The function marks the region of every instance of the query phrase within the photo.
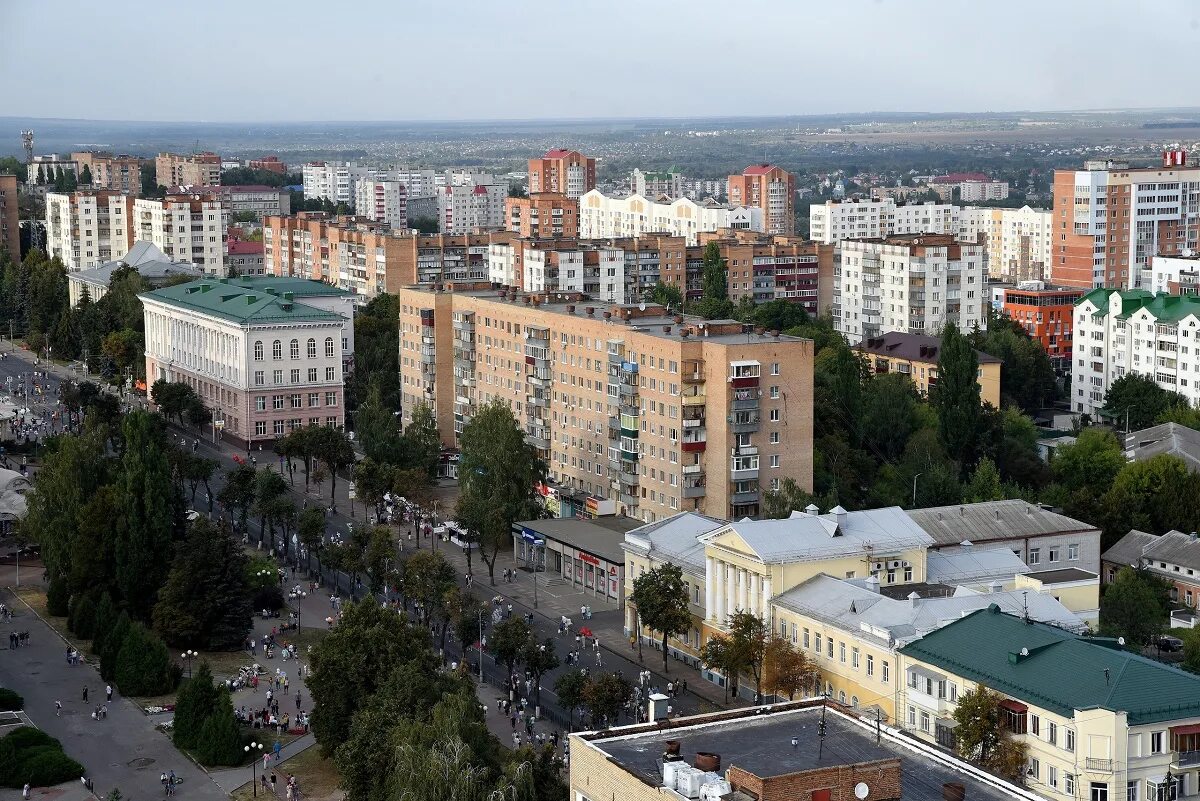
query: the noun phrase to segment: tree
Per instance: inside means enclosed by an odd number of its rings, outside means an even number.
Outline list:
[[[422,623],[437,620],[445,621],[447,617],[446,598],[451,589],[456,586],[456,574],[454,568],[440,552],[430,550],[414,553],[405,564],[405,578],[404,583],[406,598],[415,600],[419,603]]]
[[[791,642],[773,634],[768,641],[764,663],[764,685],[770,692],[786,694],[790,700],[794,699],[796,692],[819,685],[820,671],[804,652],[794,647]]]
[[[1183,658],[1180,667],[1193,673],[1200,673],[1200,629],[1191,628],[1179,631],[1183,644]]]
[[[127,612],[122,611],[109,632],[104,638],[98,651],[100,659],[100,676],[107,681],[113,681],[116,677],[117,663],[121,649],[129,635],[132,625]]]
[[[569,725],[573,727],[573,716],[576,710],[584,705],[584,691],[588,682],[587,675],[580,670],[575,669],[563,672],[555,682],[554,691],[560,702],[569,714]]]
[[[213,677],[209,664],[206,660],[201,662],[194,675],[181,686],[177,696],[172,727],[172,741],[179,749],[192,749],[198,746],[202,725],[215,709],[218,699],[217,689],[213,682]]]
[[[1042,408],[1058,394],[1053,367],[1040,341],[1034,340],[1020,324],[1001,314],[989,320],[986,330],[977,329],[968,336],[974,349],[1000,359],[1004,365],[1000,375],[1002,405],[1018,405],[1026,413],[1033,413]]]
[[[1095,521],[1100,519],[1099,501],[1126,463],[1123,446],[1116,436],[1108,429],[1088,428],[1080,432],[1075,442],[1055,449],[1050,465],[1054,480],[1059,486],[1064,496],[1061,504],[1067,514],[1078,519]]]
[[[364,601],[347,605],[338,624],[311,652],[311,674],[305,679],[315,706],[312,718],[312,730],[325,755],[330,756],[350,735],[354,715],[387,678],[392,670],[406,663],[424,658],[430,651],[429,636],[423,629],[409,626],[403,617],[369,597]]]
[[[975,451],[982,410],[978,380],[978,361],[976,353],[954,324],[947,324],[942,335],[936,385],[930,389],[930,400],[938,415],[940,435],[948,453],[964,470],[975,463]]]
[[[1180,394],[1163,389],[1151,375],[1130,372],[1116,379],[1110,386],[1104,398],[1104,409],[1117,423],[1125,425],[1127,431],[1141,430],[1154,424],[1158,417],[1172,407],[1186,407],[1190,405],[1187,399]]]
[[[478,539],[480,554],[488,568],[490,583],[494,585],[494,568],[498,551],[511,542],[512,524],[517,520],[537,518],[541,507],[533,485],[545,479],[546,467],[526,441],[510,407],[498,398],[482,406],[465,428],[461,437],[461,453],[459,471],[461,492],[455,516]]]
[[[971,475],[970,479],[963,489],[963,500],[967,503],[975,503],[1005,499],[1005,493],[999,472],[995,464],[990,458],[984,457],[980,461]]]
[[[358,406],[354,416],[356,437],[366,457],[379,464],[394,465],[404,465],[408,462],[403,435],[398,424],[398,417],[383,403],[380,380],[371,380],[365,400]]]
[[[436,480],[440,464],[441,448],[440,436],[432,410],[427,404],[420,403],[413,409],[411,421],[404,431],[404,440],[409,458],[408,464],[414,468],[425,471],[430,481]]]
[[[505,665],[510,676],[514,674],[516,665],[520,660],[523,654],[527,643],[532,635],[532,631],[527,623],[519,617],[511,616],[497,624],[493,630],[489,645],[491,651],[497,660]]]
[[[781,481],[778,491],[769,489],[764,493],[761,516],[765,519],[783,519],[789,517],[793,511],[804,509],[815,500],[811,494],[804,491],[792,477],[784,477]]]
[[[184,416],[196,395],[194,390],[190,385],[180,382],[169,382],[164,379],[158,379],[151,386],[150,391],[151,399],[162,414],[168,420],[174,418],[182,425]]]
[[[93,182],[93,177],[89,165],[85,164],[82,168],[78,181],[79,185],[86,186],[91,186]]]
[[[370,529],[370,538],[363,556],[363,563],[370,580],[370,591],[376,595],[382,593],[390,584],[396,569],[396,546],[390,530],[385,526],[375,526]],[[444,613],[444,608],[439,599],[438,608],[439,613]],[[454,568],[447,566],[452,577]],[[445,626],[443,621],[443,647]]]
[[[170,573],[153,611],[154,629],[171,645],[200,648],[204,650],[225,650],[240,647],[251,624],[250,588],[247,582],[247,560],[244,552],[227,529],[218,527],[202,516],[190,525],[187,538],[179,547]]]
[[[122,694],[128,696],[159,695],[172,691],[178,680],[178,669],[172,664],[165,644],[144,626],[140,623],[133,623],[116,657],[115,680]]]
[[[95,614],[91,650],[93,654],[99,655],[107,638],[115,626],[117,619],[117,611],[111,595],[105,591],[100,597]]]
[[[176,498],[172,488],[166,452],[167,447],[160,420],[146,411],[135,410],[126,416],[123,427],[125,448],[121,463],[121,502],[124,514],[116,545],[116,571],[119,588],[127,608],[136,619],[148,619],[169,567],[172,553],[172,531]]]
[[[474,594],[453,586],[448,592],[444,601],[454,635],[460,643],[464,659],[470,647],[481,640],[483,626],[490,617],[486,607]]]
[[[760,304],[755,308],[752,321],[755,325],[760,326],[769,331],[784,331],[791,328],[807,324],[811,318],[800,304],[782,298]]]
[[[709,637],[701,647],[699,656],[702,664],[711,670],[718,672],[725,677],[724,687],[725,691],[725,701],[728,702],[730,687],[735,687],[735,694],[739,674],[744,665],[742,655],[734,646],[729,635],[721,633],[716,633]]]
[[[270,550],[275,552],[275,527],[279,517],[283,513],[283,505],[291,502],[285,497],[288,490],[286,482],[280,474],[268,469],[263,469],[255,474],[254,497],[254,511],[261,519],[263,532],[270,536]]]
[[[649,290],[648,299],[652,302],[674,310],[682,310],[684,305],[683,295],[677,285],[664,283],[660,280]]]
[[[583,690],[583,705],[587,708],[592,720],[592,725],[597,727],[615,725],[621,709],[628,703],[633,693],[632,685],[620,673],[601,672],[588,680]]]
[[[680,567],[671,563],[665,563],[637,577],[634,581],[632,594],[630,600],[636,608],[642,624],[661,634],[664,673],[669,673],[668,648],[668,637],[677,637],[689,631],[693,622],[688,608],[689,598]]]
[[[217,695],[212,712],[204,722],[200,730],[195,747],[197,759],[205,766],[235,766],[240,764],[244,758],[241,731],[234,714],[230,692],[227,686],[222,685],[217,690]]]
[[[1027,762],[1025,755],[1025,745],[1012,738],[1004,724],[1004,711],[1000,706],[1001,696],[981,684],[960,694],[953,716],[958,725],[954,730],[958,752],[961,757],[1018,784],[1022,784]]]
[[[1191,471],[1183,460],[1176,456],[1163,453],[1144,461],[1128,463],[1122,468],[1101,500],[1101,517],[1103,521],[1102,548],[1107,549],[1132,528],[1155,533],[1164,533],[1172,529],[1189,532],[1200,529],[1200,506],[1195,502],[1200,495],[1200,475]]]
[[[1114,636],[1123,636],[1130,646],[1140,648],[1151,643],[1162,631],[1168,615],[1170,606],[1167,584],[1145,569],[1137,570],[1131,567],[1124,567],[1118,572],[1116,579],[1105,588],[1100,603],[1101,630]]]
[[[761,699],[762,679],[767,647],[771,634],[768,624],[761,618],[749,612],[739,610],[730,615],[727,624],[730,648],[738,655],[737,662],[741,668],[749,671],[755,682],[755,699]]]
[[[397,295],[377,294],[367,305],[357,310],[355,317],[354,371],[346,378],[347,409],[356,409],[367,397],[370,386],[374,383],[380,391],[382,408],[386,410],[401,409],[399,377],[399,323],[400,307]],[[410,227],[419,228],[417,222],[410,218]],[[434,220],[432,233],[438,233]]]
[[[328,467],[331,484],[331,507],[336,509],[336,487],[338,471],[344,469],[354,463],[355,454],[351,443],[344,432],[331,427],[323,426],[314,428],[312,434],[312,453]]]
[[[248,512],[255,499],[257,484],[257,469],[249,464],[241,464],[226,472],[224,486],[217,492],[217,497],[224,509],[230,513],[231,517],[234,512],[238,512],[237,531],[245,533]]]
[[[310,559],[314,554],[317,558],[317,568],[319,573],[321,568],[319,555],[322,548],[325,529],[325,510],[319,506],[306,508],[299,515],[297,536],[300,543],[304,548]]]
[[[735,309],[728,296],[727,273],[725,262],[720,255],[720,248],[716,242],[709,242],[704,251],[702,273],[702,297],[693,305],[693,311],[706,319],[731,318]]]
[[[522,653],[521,660],[528,674],[532,677],[536,702],[540,707],[541,697],[541,681],[543,676],[561,665],[555,649],[555,642],[553,638],[547,637],[542,643],[537,641],[535,634],[531,631]]]
[[[76,599],[72,604],[68,621],[68,628],[77,636],[83,639],[91,639],[95,624],[96,607],[90,595],[85,595]]]
[[[917,407],[919,400],[918,390],[909,377],[900,373],[886,373],[872,376],[867,383],[864,396],[862,423],[863,441],[871,444],[876,454],[882,461],[895,462],[901,458],[909,439],[918,426]]]

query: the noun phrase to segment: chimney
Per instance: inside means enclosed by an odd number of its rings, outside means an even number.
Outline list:
[[[811,503],[806,506],[804,511],[811,516],[817,516],[819,513],[819,508],[815,504]]]
[[[834,535],[840,534],[847,520],[847,511],[841,506],[839,505],[830,510],[830,514],[834,515],[835,520],[838,531]]]
[[[989,589],[991,593],[999,593],[1003,591],[1003,583],[997,580],[990,582]]]
[[[880,582],[878,577],[874,575],[869,575],[864,582],[866,589],[874,593],[878,594],[880,585]]]
[[[706,772],[720,772],[721,759],[719,754],[701,751],[696,753],[693,764],[696,769]]]
[[[588,317],[593,317],[595,313],[595,306],[589,306],[585,308],[585,310]]]
[[[907,597],[912,607],[915,608],[920,598],[919,594],[915,592],[910,593]]]

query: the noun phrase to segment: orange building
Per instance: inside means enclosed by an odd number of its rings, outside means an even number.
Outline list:
[[[19,262],[21,258],[19,230],[18,195],[18,181],[16,175],[0,174],[0,248],[5,250],[14,262]]]
[[[246,165],[251,169],[263,170],[282,175],[286,173],[286,164],[280,160],[277,156],[268,156],[258,159],[250,160]]]
[[[564,149],[551,149],[541,158],[530,159],[528,166],[528,190],[531,195],[538,193],[549,192],[559,193],[576,200],[596,186],[595,160],[578,152]]]
[[[505,199],[505,228],[524,238],[577,238],[579,233],[579,201],[561,193],[541,192],[523,198],[511,197]]]
[[[1072,352],[1072,323],[1074,306],[1084,294],[1084,290],[1076,287],[1051,287],[1031,289],[1010,288],[1005,290],[1003,306],[1005,313],[1024,328],[1032,338],[1040,342],[1051,360],[1060,363],[1070,361]]]
[[[742,175],[728,176],[727,187],[728,202],[733,206],[754,206],[762,209],[765,229],[768,234],[791,236],[794,232],[794,201],[795,185],[793,176],[779,167],[763,163],[746,168]]]

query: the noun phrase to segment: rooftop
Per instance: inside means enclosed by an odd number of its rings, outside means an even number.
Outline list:
[[[763,163],[750,166],[744,170],[743,175],[748,176],[769,174],[773,170],[778,169],[775,164]]]
[[[1026,575],[1041,582],[1045,585],[1050,585],[1092,580],[1098,580],[1098,574],[1078,568],[1070,567],[1031,572]]]
[[[728,544],[739,551],[742,544],[766,563],[780,563],[823,560],[843,555],[862,556],[872,550],[881,554],[912,548],[924,548],[934,544],[928,534],[906,517],[900,506],[849,512],[836,507],[825,515],[796,511],[787,519],[752,520],[746,519],[729,523],[721,529],[704,536],[710,542],[731,534],[740,542],[725,540]]]
[[[929,582],[960,585],[966,583],[988,582],[992,580],[1011,581],[1015,575],[1028,573],[1028,565],[1007,547],[985,547],[965,546],[938,551],[931,551],[927,554],[926,577]]]
[[[1172,530],[1160,536],[1133,530],[1127,534],[1102,555],[1102,560],[1125,565],[1136,566],[1141,564],[1143,559],[1150,563],[1149,567],[1157,567],[1154,562],[1200,570],[1200,540],[1193,535],[1176,530]]]
[[[742,710],[731,714],[678,719],[666,732],[647,727],[622,727],[599,734],[581,736],[587,743],[605,753],[615,765],[655,787],[662,784],[661,760],[668,739],[680,741],[680,755],[689,765],[700,751],[720,755],[722,769],[736,767],[765,779],[801,772],[874,761],[899,759],[904,798],[939,799],[945,783],[959,783],[967,786],[966,798],[993,801],[1018,797],[1002,781],[980,777],[957,761],[883,727],[877,744],[874,725],[830,706],[826,709],[826,735],[818,748],[817,726],[822,717],[819,702]],[[793,737],[800,741],[798,746],[790,745]]]
[[[1028,622],[992,606],[972,613],[899,649],[902,654],[987,686],[1003,694],[1070,718],[1075,710],[1100,709],[1126,712],[1131,725],[1200,717],[1200,677],[1122,649],[1113,640],[1082,637],[1045,624]]]
[[[1200,470],[1200,432],[1173,422],[1168,422],[1127,434],[1124,439],[1125,456],[1132,461],[1142,461],[1163,453],[1174,455],[1186,462],[1191,470]]]
[[[939,358],[941,341],[938,337],[898,332],[887,332],[878,337],[873,337],[863,340],[855,349],[868,353],[913,361],[936,363]],[[1000,364],[1001,359],[979,351],[975,351],[979,364]]]
[[[178,276],[202,276],[204,271],[199,267],[190,263],[173,261],[151,242],[137,241],[122,258],[107,262],[96,267],[69,274],[71,279],[95,286],[109,286],[114,272],[127,266],[136,268],[137,272],[152,283]]]
[[[140,297],[190,309],[202,313],[244,324],[287,322],[344,322],[345,317],[335,312],[327,311],[295,301],[297,297],[341,296],[350,294],[322,282],[290,278],[278,278],[267,276],[243,276],[232,279],[204,279],[143,293]]]
[[[1155,535],[1134,529],[1130,531],[1107,550],[1102,553],[1101,558],[1103,562],[1109,562],[1123,566],[1140,566],[1143,555],[1158,537]]]
[[[1019,499],[908,510],[906,514],[932,537],[937,546],[958,545],[965,541],[976,543],[1069,532],[1096,531],[1095,526],[1048,510]]]
[[[725,521],[693,512],[683,512],[666,519],[645,525],[627,532],[624,539],[624,547],[642,552],[660,553],[688,572],[703,576],[705,572],[704,546],[700,539],[702,535],[716,530],[725,525]]]
[[[625,533],[643,525],[642,521],[622,516],[603,516],[592,519],[558,518],[533,520],[514,523],[514,527],[519,527],[539,533],[545,537],[565,544],[616,564],[624,564],[624,554],[621,546],[625,538]]]

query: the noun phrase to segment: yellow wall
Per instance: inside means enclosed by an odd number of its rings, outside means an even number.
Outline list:
[[[1071,582],[1064,584],[1045,585],[1033,576],[1017,575],[1015,585],[1015,589],[1028,589],[1053,596],[1069,610],[1076,613],[1089,625],[1094,626],[1098,625],[1099,603],[1099,576],[1090,581]]]
[[[921,392],[927,394],[929,378],[937,374],[937,361],[925,362],[884,355],[871,352],[863,352],[872,370],[876,370],[876,364],[881,361],[887,363],[889,372],[897,372],[908,375]],[[979,381],[981,400],[999,408],[1000,402],[1000,381],[1001,363],[981,363]],[[907,374],[903,370],[908,370]]]

